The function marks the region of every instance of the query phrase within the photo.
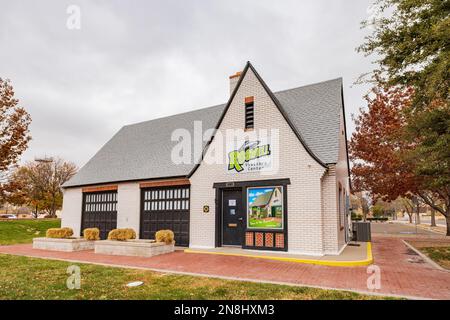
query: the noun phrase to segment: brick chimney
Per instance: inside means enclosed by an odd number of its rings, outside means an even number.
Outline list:
[[[239,71],[229,77],[230,81],[230,95],[231,95],[236,86],[242,72]]]

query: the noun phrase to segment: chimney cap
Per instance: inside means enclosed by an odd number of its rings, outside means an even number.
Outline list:
[[[236,78],[241,76],[242,72],[240,71],[236,72],[233,76],[232,74],[229,78],[231,79]]]

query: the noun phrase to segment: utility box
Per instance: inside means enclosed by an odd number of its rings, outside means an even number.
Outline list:
[[[353,234],[353,241],[364,242],[370,242],[371,240],[371,227],[370,222],[353,222],[352,226]]]

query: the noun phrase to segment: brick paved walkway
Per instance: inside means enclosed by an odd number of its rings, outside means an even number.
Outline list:
[[[95,254],[91,251],[69,253],[38,250],[33,250],[30,244],[24,245],[0,246],[0,253],[59,259],[64,259],[105,264],[109,264],[189,273],[197,273],[206,275],[278,282],[361,291],[369,291],[366,284],[368,276],[366,267],[333,267],[301,264],[242,257],[186,253],[179,251],[174,253],[148,258],[113,256]],[[410,262],[410,258],[419,257],[404,245],[400,238],[375,237],[373,241],[373,252],[375,263],[381,270],[381,289],[372,291],[377,293],[440,299],[450,299],[450,272],[440,271],[426,263]]]

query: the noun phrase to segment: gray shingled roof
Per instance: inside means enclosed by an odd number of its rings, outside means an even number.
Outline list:
[[[68,187],[113,182],[182,176],[187,176],[196,165],[176,165],[172,163],[171,157],[172,148],[176,142],[171,142],[171,135],[174,130],[180,128],[186,129],[193,133],[195,120],[202,121],[203,130],[215,128],[226,105],[220,105],[162,118],[125,126],[116,133],[79,171],[74,177],[63,185]],[[274,93],[291,121],[311,151],[325,164],[337,163],[339,142],[339,120],[342,103],[341,91],[342,79],[337,79]]]
[[[294,125],[306,144],[315,155],[325,164],[337,163],[339,147],[339,135],[340,113],[342,109],[342,98],[341,94],[342,78],[336,79],[293,89],[277,92],[275,95],[283,107],[291,121]]]

